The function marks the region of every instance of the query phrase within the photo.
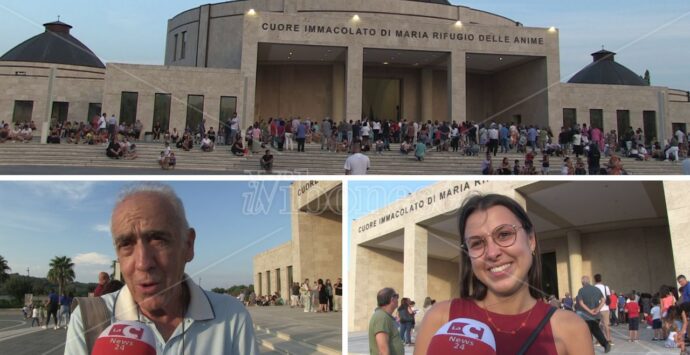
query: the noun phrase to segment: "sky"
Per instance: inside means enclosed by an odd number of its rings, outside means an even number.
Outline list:
[[[69,256],[75,264],[76,281],[96,283],[98,271],[112,272],[111,263],[116,259],[110,232],[110,215],[120,190],[131,182],[14,182],[2,181],[0,185],[0,227],[0,253],[7,261],[12,273],[27,274],[27,267],[31,276],[46,277],[51,259],[57,256]],[[291,239],[290,182],[207,181],[203,182],[169,182],[184,203],[189,225],[196,229],[195,258],[186,268],[186,272],[206,289],[217,287],[228,288],[233,285],[253,284],[252,259],[254,255],[278,246]]]
[[[638,74],[650,69],[652,84],[690,91],[690,67],[687,63],[690,56],[690,0],[608,0],[549,1],[543,0],[477,0],[459,1],[453,0],[452,3],[498,14],[520,22],[529,27],[557,27],[560,34],[561,79],[565,81],[592,61],[590,54],[601,49],[602,45],[608,50],[618,53],[616,60]],[[50,0],[3,0],[0,6],[3,21],[0,21],[0,53],[4,53],[23,41],[44,31],[41,24],[56,20],[59,14],[62,21],[74,26],[72,33],[94,51],[105,62],[119,62],[141,64],[162,64],[168,19],[184,11],[206,3],[192,0],[101,1],[83,0],[58,1]]]

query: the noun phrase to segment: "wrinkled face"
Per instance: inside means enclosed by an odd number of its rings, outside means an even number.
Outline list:
[[[494,242],[490,235],[498,226],[507,224],[521,226],[520,220],[508,209],[502,206],[494,206],[484,211],[478,210],[468,217],[465,228],[465,241],[473,237],[479,236],[486,239],[486,249],[483,255],[477,258],[471,258],[472,269],[477,278],[487,287],[489,293],[503,297],[512,295],[523,287],[528,287],[527,275],[532,263],[532,252],[536,247],[534,234],[527,235],[523,228],[518,228],[515,243],[508,247],[501,247]]]
[[[156,193],[142,192],[129,196],[117,206],[113,212],[111,226],[116,251],[125,281],[135,301],[145,313],[152,313],[163,309],[173,301],[172,297],[179,294],[179,285],[183,277],[185,264],[193,259],[195,235],[193,229],[189,229],[184,236],[181,226],[181,222],[168,201]]]

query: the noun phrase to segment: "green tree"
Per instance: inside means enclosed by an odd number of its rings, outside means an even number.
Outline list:
[[[62,295],[62,290],[66,284],[73,281],[75,277],[75,274],[73,269],[74,265],[69,257],[64,256],[62,257],[56,257],[51,260],[50,265],[50,269],[47,276],[48,280],[54,283],[58,283],[59,292],[58,294]]]
[[[8,271],[12,270],[11,269],[8,265],[6,260],[5,260],[3,256],[0,255],[0,283],[4,282],[9,276]]]
[[[225,289],[216,287],[216,288],[211,289],[212,292],[221,294],[225,294],[226,292],[226,290]]]
[[[23,303],[25,294],[31,293],[32,289],[32,283],[28,277],[17,275],[11,275],[8,279],[4,284],[5,289],[9,295],[13,296],[17,301]]]

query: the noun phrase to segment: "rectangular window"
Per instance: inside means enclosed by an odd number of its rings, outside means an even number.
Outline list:
[[[152,128],[156,126],[157,123],[160,124],[161,132],[166,132],[169,128],[170,115],[171,107],[171,94],[166,94],[156,93],[155,95],[154,108]]]
[[[198,133],[197,131],[201,122],[203,118],[204,106],[204,96],[200,95],[189,95],[188,98],[187,110],[186,123],[186,127],[192,132]]]
[[[13,118],[13,122],[30,122],[32,117],[33,106],[34,102],[32,101],[25,101],[17,100],[14,105]]]
[[[138,92],[122,92],[121,95],[120,118],[120,122],[124,122],[126,124],[134,124],[136,120],[137,113],[138,99]]]
[[[576,109],[572,108],[564,108],[563,111],[563,126],[567,128],[569,128],[573,127],[577,124]]]
[[[624,135],[628,130],[630,126],[630,114],[629,110],[617,110],[617,133],[619,137],[623,137]]]
[[[177,59],[178,40],[178,34],[175,34],[174,37],[173,55],[173,61],[176,61]]]
[[[656,111],[643,111],[643,132],[645,139],[645,145],[650,145],[652,141],[656,140],[657,138],[656,113]]]
[[[69,102],[53,102],[51,113],[51,125],[52,125],[58,122],[65,122],[68,118],[69,106]]]
[[[181,36],[181,46],[180,59],[185,59],[186,55],[187,37],[187,33],[188,32],[184,31]]]
[[[603,121],[603,110],[601,109],[590,109],[590,128],[598,128],[603,132],[604,132]]]
[[[219,123],[218,132],[223,127],[224,123],[230,120],[233,116],[236,111],[237,103],[237,98],[235,97],[222,96],[220,100]]]
[[[102,104],[100,103],[89,103],[89,105],[87,117],[87,122],[91,122],[94,118],[95,117],[100,116],[102,112]]]

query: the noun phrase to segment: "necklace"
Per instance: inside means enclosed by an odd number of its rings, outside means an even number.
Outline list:
[[[502,329],[495,324],[492,318],[489,314],[486,308],[486,304],[485,303],[483,309],[488,321],[491,325],[497,331],[501,333],[513,335],[517,334],[521,329],[525,327],[533,311],[536,307],[536,304],[532,307],[525,318],[521,323],[519,327],[513,330],[508,330]]]

